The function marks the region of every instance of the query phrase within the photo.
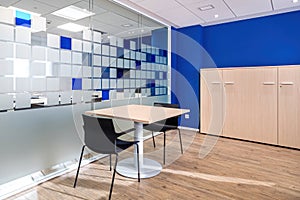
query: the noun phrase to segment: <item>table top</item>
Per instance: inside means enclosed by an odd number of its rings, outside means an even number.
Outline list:
[[[153,106],[141,105],[123,105],[125,106],[121,106],[101,109],[84,112],[87,114],[107,117],[114,118],[130,120],[136,122],[140,122],[146,124],[150,124],[154,122],[181,115],[190,112],[190,110],[188,109],[172,108]]]

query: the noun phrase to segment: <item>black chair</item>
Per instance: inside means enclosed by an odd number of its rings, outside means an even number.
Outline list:
[[[105,154],[110,154],[110,171],[111,169],[111,155],[114,154],[116,155],[115,165],[110,188],[109,199],[111,199],[114,181],[118,159],[118,153],[132,146],[132,145],[136,145],[138,162],[138,182],[140,182],[140,177],[139,154],[139,150],[138,141],[125,141],[118,139],[118,137],[127,133],[135,129],[131,129],[124,132],[118,133],[115,130],[112,119],[94,117],[86,115],[83,115],[84,127],[83,125],[85,135],[84,136],[84,141],[85,143],[82,148],[75,180],[73,187],[76,187],[77,180],[79,173],[81,163],[85,147],[87,147],[93,151],[98,153]]]
[[[153,132],[163,132],[164,134],[164,142],[163,147],[164,145],[163,158],[163,164],[165,164],[165,155],[166,137],[166,133],[167,131],[177,129],[179,133],[180,144],[181,148],[181,153],[183,154],[182,140],[181,135],[180,129],[178,127],[178,116],[173,117],[169,118],[168,119],[156,122],[148,125],[144,125],[144,127],[143,128],[152,132],[152,136],[154,148],[156,147],[155,142],[154,136]],[[179,105],[177,104],[159,103],[154,103],[154,106],[166,107],[171,108],[179,108]]]

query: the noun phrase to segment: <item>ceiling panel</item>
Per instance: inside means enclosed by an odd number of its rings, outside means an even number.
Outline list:
[[[299,7],[300,10],[300,1],[299,1],[295,3],[294,4],[292,0],[271,0],[273,1],[273,5],[275,10],[285,9],[288,8]]]
[[[58,8],[62,8],[76,3],[80,1],[81,0],[35,0],[41,2],[48,5]],[[31,1],[33,0],[29,0],[27,1]],[[25,0],[21,0],[23,1]]]
[[[142,7],[147,8],[147,9],[153,11],[151,12],[156,12],[164,10],[164,11],[170,9],[175,8],[181,6],[174,0],[145,0],[143,1],[137,3],[137,4]]]
[[[58,9],[56,8],[58,7],[51,6],[47,4],[43,3],[33,0],[23,0],[14,4],[13,6],[18,8],[27,10],[29,11],[38,13],[44,15],[52,12]]]
[[[11,6],[16,3],[22,0],[1,0],[0,2],[0,6],[8,7]]]
[[[178,26],[184,26],[185,24],[191,25],[199,24],[205,22],[202,20],[194,14],[187,10],[186,8],[180,6],[172,9],[165,10],[155,13],[157,14],[168,20],[172,22]]]
[[[185,5],[189,10],[198,16],[202,19],[207,23],[208,22],[218,21],[221,20],[234,18],[235,16],[232,12],[227,6],[224,2],[223,0],[202,0],[202,1]],[[213,5],[214,8],[213,9],[201,11],[199,8],[208,5]]]
[[[240,16],[252,15],[257,13],[268,12],[272,11],[272,5],[270,0],[229,0],[225,0],[225,1],[230,8],[235,14],[235,15]]]

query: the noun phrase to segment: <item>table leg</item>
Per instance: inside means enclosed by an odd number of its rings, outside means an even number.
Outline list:
[[[154,160],[146,158],[143,157],[143,124],[138,122],[134,123],[135,128],[134,139],[138,141],[140,141],[139,144],[139,151],[140,155],[139,159],[140,163],[140,177],[143,178],[149,178],[158,175],[162,169],[162,167],[160,163]],[[135,150],[134,157],[130,158],[127,158],[118,162],[117,171],[120,175],[131,178],[138,178],[137,162],[137,158],[136,149]]]

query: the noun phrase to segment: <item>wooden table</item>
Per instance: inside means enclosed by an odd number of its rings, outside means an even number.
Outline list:
[[[140,178],[147,178],[152,177],[160,173],[162,169],[161,164],[156,161],[143,157],[143,124],[149,124],[172,117],[177,116],[190,112],[188,109],[170,108],[154,106],[138,105],[124,105],[126,106],[121,106],[89,111],[85,114],[101,116],[112,118],[122,119],[134,121],[135,132],[134,133],[134,139],[139,141],[140,159]],[[124,176],[132,178],[137,178],[137,155],[135,154],[133,158],[128,158],[123,160],[118,163],[117,170],[118,173]]]

